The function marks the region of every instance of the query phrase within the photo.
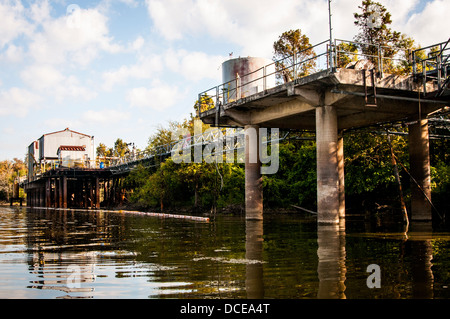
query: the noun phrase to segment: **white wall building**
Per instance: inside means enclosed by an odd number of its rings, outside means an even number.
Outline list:
[[[33,141],[28,148],[28,181],[38,172],[43,165],[55,165],[67,167],[74,167],[71,163],[77,162],[77,167],[95,167],[95,160],[94,137],[65,128],[64,130],[45,134],[36,141]]]

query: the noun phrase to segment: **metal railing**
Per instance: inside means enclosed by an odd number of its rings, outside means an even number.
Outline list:
[[[450,37],[448,40],[437,44],[418,49],[412,52],[413,66],[413,74],[423,78],[424,87],[423,89],[426,94],[426,82],[431,80],[437,84],[438,90],[435,96],[439,96],[447,89],[450,82]]]
[[[197,106],[199,114],[219,107],[257,93],[249,89],[252,83],[263,81],[263,92],[271,88],[268,84],[270,76],[276,78],[275,87],[303,77],[326,70],[333,72],[336,67],[341,68],[350,67],[359,60],[367,60],[373,64],[372,68],[380,74],[387,73],[402,74],[411,73],[413,64],[411,58],[412,51],[396,47],[370,44],[339,39],[335,39],[330,46],[330,40],[324,41],[262,67],[250,73],[239,75],[232,80],[213,87],[198,94]],[[305,51],[314,52],[305,58]],[[250,78],[252,81],[243,81]]]
[[[330,68],[329,53],[329,41],[327,40],[312,46],[279,60],[273,62],[247,74],[238,75],[235,79],[213,87],[198,94],[198,99],[197,106],[200,113],[213,109],[218,105],[223,105],[234,102],[238,100],[256,93],[252,88],[252,84],[263,81],[262,92],[271,88],[297,79],[310,74],[325,70]],[[303,58],[302,53],[311,50],[315,51],[318,50],[320,54],[314,53],[310,58]],[[268,84],[274,79],[275,85]],[[312,67],[304,68],[308,63]],[[247,82],[242,79],[253,79]]]
[[[412,69],[412,62],[411,58],[412,54],[412,50],[391,46],[387,46],[376,44],[371,44],[353,41],[338,39],[334,40],[333,54],[335,65],[339,68],[349,68],[358,61],[364,60],[369,61],[373,64],[372,68],[376,70],[381,76],[385,73],[394,74],[410,74]]]

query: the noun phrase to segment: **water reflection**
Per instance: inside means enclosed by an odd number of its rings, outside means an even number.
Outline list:
[[[74,211],[68,210],[55,211],[51,210],[35,210],[28,213],[26,222],[28,230],[26,239],[28,256],[27,260],[29,272],[35,275],[35,279],[30,281],[27,288],[67,293],[67,295],[56,295],[56,298],[92,298],[95,288],[91,285],[96,281],[95,267],[98,262],[99,254],[94,251],[100,248],[105,249],[111,244],[111,222],[102,211],[84,215],[82,219]]]
[[[246,281],[245,279],[247,298],[250,299],[260,299],[264,298],[263,264],[263,221],[259,220],[246,220],[246,243],[245,247],[246,251],[246,260],[261,261],[257,263],[247,263],[246,268]]]
[[[346,268],[345,263],[346,252],[345,245],[345,230],[340,230],[338,225],[320,225],[319,223],[317,230],[317,239],[318,247],[317,251],[318,259],[318,265],[317,269],[319,282],[319,285],[317,297],[320,299],[326,298],[327,299],[342,299],[346,298],[345,291]]]
[[[412,223],[406,236],[401,230],[390,231],[377,227],[366,230],[363,221],[354,225],[347,223],[345,231],[336,227],[317,225],[315,220],[308,220],[295,215],[269,215],[264,221],[246,221],[241,217],[219,216],[209,223],[201,223],[134,216],[119,213],[5,209],[0,207],[0,298],[237,298],[350,298],[450,298],[450,233],[433,231],[430,224]],[[365,271],[370,264],[379,264],[381,272],[381,288],[370,289],[366,283],[369,274]]]
[[[410,246],[406,248],[411,251],[413,257],[412,268],[412,298],[429,299],[433,298],[433,283],[434,279],[432,269],[433,250],[431,238],[432,238],[432,222],[412,222],[411,227],[411,232],[413,233],[421,234],[419,236],[415,236],[414,240],[410,240],[406,243]]]

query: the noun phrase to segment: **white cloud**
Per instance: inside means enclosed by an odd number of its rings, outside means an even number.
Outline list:
[[[6,60],[6,62],[16,63],[21,62],[23,61],[24,57],[24,52],[22,47],[14,45],[15,44],[9,44],[2,58]]]
[[[414,38],[423,46],[427,46],[448,40],[449,36],[446,32],[448,29],[447,25],[448,15],[450,11],[450,2],[446,0],[435,0],[428,3],[427,4],[422,12],[412,14],[404,26],[401,31],[406,33]]]
[[[191,52],[184,50],[172,51],[174,50],[168,50],[164,55],[165,65],[173,72],[181,74],[186,79],[192,81],[196,81],[207,78],[216,80],[220,80],[221,74],[220,66],[226,59],[224,56],[210,55],[204,52]]]
[[[182,99],[184,94],[180,93],[177,87],[173,87],[169,85],[165,84],[158,83],[149,88],[143,87],[139,87],[129,90],[127,95],[127,99],[131,106],[134,106],[142,108],[150,108],[159,111],[165,110],[175,105],[178,101]]]
[[[50,12],[51,8],[48,0],[40,0],[30,5],[30,14],[29,14],[31,18],[35,23],[40,24],[49,19],[50,17]]]
[[[60,130],[64,128],[73,128],[82,126],[82,122],[76,119],[66,117],[62,118],[61,117],[57,118],[52,117],[44,121],[44,127],[45,127],[47,131],[58,130]]]
[[[84,112],[82,116],[83,120],[87,121],[91,123],[104,124],[113,124],[130,118],[130,112],[123,112],[115,110],[109,109],[104,109],[99,111],[89,110]]]
[[[303,1],[281,0],[277,1],[265,0],[251,0],[247,1],[233,0],[226,1],[212,0],[146,0],[149,15],[152,19],[157,30],[167,39],[172,41],[180,39],[186,36],[208,36],[241,46],[242,54],[271,57],[273,43],[281,33],[290,29],[299,28],[305,33],[315,37],[317,42],[324,40],[328,33],[328,19],[327,2],[311,0]]]
[[[106,91],[110,91],[114,85],[121,84],[125,83],[128,79],[132,78],[139,79],[149,79],[153,77],[159,73],[163,70],[162,60],[160,56],[156,55],[152,55],[148,56],[142,56],[137,63],[129,66],[125,65],[116,70],[108,71],[103,74],[103,81],[104,79],[103,87]]]
[[[12,41],[22,34],[30,34],[32,28],[30,24],[26,19],[24,14],[25,10],[21,3],[16,1],[3,1],[0,5],[0,49],[8,43]]]
[[[35,91],[39,92],[42,94],[47,94],[51,91],[51,97],[60,102],[67,98],[80,98],[87,100],[94,98],[97,94],[90,89],[81,85],[80,84],[78,79],[74,76],[66,76],[53,66],[49,65],[42,65],[34,64],[21,72],[21,77],[25,84],[26,84]]]
[[[107,17],[94,9],[77,9],[71,14],[54,19],[47,20],[42,23],[43,32],[34,33],[33,40],[29,45],[30,54],[37,63],[56,64],[62,64],[66,63],[84,66],[88,65],[102,51],[109,53],[117,53],[123,49],[118,45],[113,43],[113,39],[109,35],[109,31],[107,25]]]
[[[226,1],[214,0],[146,0],[147,9],[157,31],[165,38],[170,41],[180,40],[186,37],[211,37],[223,42],[237,45],[241,55],[249,55],[266,57],[271,58],[273,43],[283,31],[300,28],[310,39],[312,44],[326,40],[329,36],[328,19],[328,1],[306,0],[301,1],[285,0],[274,1],[270,0],[230,0]],[[430,0],[423,11],[414,13],[420,6],[423,1],[415,0],[379,0],[391,13],[393,22],[391,26],[394,30],[403,32],[423,43],[429,44],[444,41],[446,36],[442,33],[447,18],[446,14],[450,11],[450,2],[446,0]],[[351,41],[358,31],[354,24],[353,12],[360,12],[361,1],[349,0],[335,0],[331,2],[332,13],[333,37]]]
[[[39,109],[42,102],[42,98],[38,95],[27,90],[18,87],[14,87],[7,90],[0,91],[0,115],[4,116],[9,115],[14,115],[20,117],[25,117],[31,109]]]
[[[132,42],[131,46],[131,50],[134,51],[139,51],[143,46],[145,42],[144,38],[142,36],[138,36],[135,41]]]

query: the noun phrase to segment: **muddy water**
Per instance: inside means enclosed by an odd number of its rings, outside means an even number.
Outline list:
[[[0,298],[283,298],[287,299],[316,298],[450,298],[450,234],[446,232],[434,232],[429,228],[413,229],[407,233],[372,228],[359,221],[348,224],[345,232],[326,227],[318,227],[315,218],[300,214],[266,215],[264,222],[246,222],[243,217],[223,216],[213,218],[208,222],[146,216],[113,212],[60,211],[23,208],[0,207]],[[378,271],[367,271],[370,265],[378,265]]]

